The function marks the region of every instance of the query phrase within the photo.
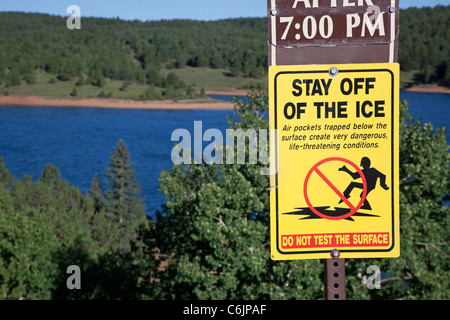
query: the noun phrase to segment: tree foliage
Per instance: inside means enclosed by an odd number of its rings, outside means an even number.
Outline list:
[[[60,177],[59,169],[52,165],[48,165],[43,169],[41,177],[33,182],[30,176],[25,176],[23,180],[12,177],[0,157],[0,299],[137,299],[139,292],[138,279],[143,273],[137,264],[139,253],[136,246],[132,249],[132,240],[136,238],[138,224],[145,226],[146,220],[141,207],[130,205],[140,203],[139,197],[133,197],[126,208],[126,221],[121,225],[118,220],[116,207],[124,198],[117,199],[102,191],[98,175],[94,177],[91,191],[83,195],[77,187],[69,186],[68,182]],[[126,181],[133,181],[133,173],[127,163],[120,160],[129,159],[122,141],[119,149],[125,152],[119,155],[124,158],[116,159],[113,155],[112,164],[112,181],[117,181],[118,185],[111,183],[109,191],[115,196],[114,188],[121,188],[117,193],[125,194],[130,185],[121,185],[119,177],[126,177]],[[81,267],[82,290],[69,291],[65,283],[69,275],[66,271],[71,264]],[[113,170],[122,168],[120,174]]]
[[[408,71],[415,70],[419,71],[415,80],[420,83],[427,83],[436,82],[446,86],[450,86],[450,47],[447,40],[450,35],[449,17],[450,15],[450,6],[437,6],[433,8],[410,8],[400,12],[399,56],[399,60],[402,70]]]
[[[159,281],[149,281],[148,290],[153,298],[164,299],[288,299],[297,298],[301,292],[304,299],[320,299],[323,295],[322,267],[319,261],[299,262],[273,262],[270,258],[269,236],[268,177],[260,175],[261,165],[176,165],[171,171],[161,173],[161,190],[166,196],[166,203],[162,212],[158,213],[156,222],[151,225],[145,239],[149,252],[158,253],[157,263],[153,265],[152,276]],[[249,128],[268,128],[268,121],[264,116],[267,112],[267,96],[257,94],[248,96],[250,103],[236,102],[237,121],[230,120],[230,126],[245,130]]]
[[[261,164],[227,165],[211,164],[174,166],[172,170],[162,173],[160,178],[161,190],[166,196],[166,203],[145,237],[149,256],[157,257],[150,266],[153,278],[159,281],[148,281],[148,289],[153,298],[170,299],[320,299],[324,297],[323,286],[323,265],[319,260],[272,262],[269,257],[269,218],[268,179],[260,174]],[[397,259],[347,259],[347,296],[351,299],[448,299],[450,294],[448,232],[449,207],[442,204],[449,198],[449,155],[444,128],[433,132],[432,125],[412,120],[408,114],[406,102],[402,102],[401,145],[401,186],[401,257]],[[267,110],[267,98],[263,95],[249,95],[249,103],[237,102],[236,113],[238,120],[230,120],[230,128],[267,128],[268,122],[264,115]],[[385,274],[381,290],[369,290],[366,285],[367,269],[371,265],[378,265]]]
[[[135,241],[136,230],[140,225],[145,223],[145,206],[141,197],[140,199],[140,189],[135,176],[134,166],[130,161],[130,156],[123,140],[119,140],[118,144],[110,158],[109,166],[106,174],[108,178],[107,183],[109,187],[104,196],[104,203],[106,211],[112,224],[118,227],[117,239],[118,237],[120,250],[124,249],[128,250],[130,245],[130,241]],[[94,187],[97,188],[94,179]],[[98,190],[95,192],[98,194]]]
[[[350,298],[392,299],[435,299],[448,300],[450,296],[449,257],[449,209],[448,205],[450,172],[448,147],[444,127],[434,130],[430,123],[423,124],[420,119],[415,120],[409,116],[407,102],[403,101],[401,105],[400,144],[400,234],[401,257],[397,259],[369,259],[362,261],[355,260],[350,262],[347,267],[353,275],[350,279]],[[357,286],[364,278],[355,276],[366,270],[369,265],[378,265],[387,275],[382,281],[382,290],[356,291]]]
[[[52,81],[80,80],[102,88],[108,79],[149,84],[150,88],[141,94],[141,99],[179,98],[189,96],[186,89],[189,84],[173,78],[175,74],[163,76],[160,70],[187,67],[226,68],[228,76],[261,77],[267,73],[267,18],[243,18],[212,21],[173,20],[149,21],[145,22],[83,17],[82,30],[67,30],[65,17],[29,13],[1,12],[0,17],[0,73],[0,83],[7,87],[19,85],[23,82],[33,83],[36,79],[33,75],[36,70],[42,70],[54,76]],[[450,77],[449,27],[450,6],[437,6],[433,8],[411,8],[400,11],[399,61],[403,71],[418,70],[416,81],[422,83],[436,82],[448,86]]]
[[[60,177],[58,168],[51,165],[45,167],[40,178],[33,182],[29,176],[19,179],[13,178],[0,159],[0,298],[5,299],[306,299],[324,299],[323,261],[274,261],[270,260],[268,177],[259,173],[264,164],[227,164],[175,165],[171,170],[160,173],[160,187],[167,199],[154,221],[143,221],[141,203],[128,151],[121,140],[110,157],[108,188],[104,192],[97,174],[94,178],[90,192],[83,194]],[[450,299],[448,232],[449,201],[449,155],[445,132],[408,116],[407,103],[402,101],[400,131],[400,178],[401,256],[395,259],[348,259],[346,265],[347,299]],[[267,96],[260,92],[248,95],[248,102],[236,101],[235,116],[229,119],[230,129],[267,129]],[[384,273],[381,290],[369,290],[366,285],[367,267],[376,264]],[[82,290],[69,291],[66,286],[68,265],[79,265],[82,273]],[[128,226],[123,229],[119,219]]]
[[[193,96],[192,91],[187,91],[188,85],[195,85],[185,83],[173,73],[162,74],[161,69],[183,68],[187,66],[213,68],[233,68],[233,75],[258,76],[265,74],[267,63],[267,53],[265,40],[266,24],[264,19],[233,19],[214,21],[170,20],[142,22],[138,21],[125,21],[117,19],[83,18],[82,30],[68,30],[66,26],[66,18],[41,14],[10,12],[0,12],[0,19],[0,67],[0,80],[6,87],[18,85],[24,80],[33,81],[32,74],[37,70],[42,70],[53,76],[52,81],[64,81],[84,79],[81,83],[88,83],[102,88],[108,80],[119,80],[150,85],[149,89],[141,94],[140,99],[173,99]]]

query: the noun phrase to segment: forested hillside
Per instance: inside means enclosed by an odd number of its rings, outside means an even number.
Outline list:
[[[109,81],[124,81],[120,89],[125,92],[132,83],[144,84],[147,89],[136,97],[143,99],[159,99],[192,96],[201,88],[193,88],[194,83],[180,77],[179,73],[166,71],[188,67],[224,69],[227,77],[245,77],[262,80],[267,71],[267,45],[266,36],[267,24],[265,18],[249,18],[212,21],[170,20],[143,22],[96,18],[82,18],[82,30],[69,30],[66,26],[66,18],[41,14],[9,13],[1,12],[0,17],[0,86],[5,94],[7,89],[22,84],[31,84],[42,81],[42,73],[50,76],[46,83],[71,82],[76,86],[72,92],[73,97],[77,95],[76,87],[87,85],[102,88]],[[450,86],[450,69],[449,28],[450,6],[419,9],[413,8],[401,11],[399,49],[399,56],[402,71],[417,71],[412,83],[437,83]]]
[[[450,46],[449,42],[450,36],[450,6],[438,6],[434,8],[411,8],[401,11],[400,16],[399,57],[401,68],[404,71],[417,70],[418,73],[415,80],[420,83],[438,83],[446,86],[450,86]]]
[[[161,98],[178,96],[175,91],[180,90],[186,92],[188,85],[173,73],[163,76],[160,69],[182,68],[187,66],[217,68],[228,68],[230,76],[239,76],[257,77],[263,75],[267,66],[265,37],[266,27],[264,19],[239,19],[207,22],[183,20],[147,22],[131,21],[124,21],[113,19],[83,18],[81,30],[69,30],[66,26],[66,18],[39,14],[9,13],[0,13],[0,81],[6,86],[13,86],[25,82],[32,83],[36,81],[35,70],[42,70],[54,76],[51,82],[76,80],[78,85],[87,84],[102,87],[107,79],[141,83],[165,90],[154,90],[154,93],[161,93]],[[150,92],[148,99],[156,96]]]

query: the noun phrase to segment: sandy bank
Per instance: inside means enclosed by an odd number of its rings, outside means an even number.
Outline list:
[[[404,89],[407,91],[416,92],[431,93],[435,93],[450,94],[450,88],[445,87],[436,85],[418,85],[420,86],[416,86],[409,88]]]
[[[233,110],[234,104],[230,102],[208,99],[186,100],[175,101],[169,100],[163,100],[141,101],[118,99],[88,98],[51,98],[33,95],[27,96],[10,95],[8,96],[0,96],[0,106],[44,106],[67,107],[85,107],[106,108],[129,109],[167,110]],[[450,94],[450,88],[434,85],[423,85],[404,89],[414,92]],[[236,89],[228,92],[218,91],[207,91],[206,94],[217,95],[246,96],[249,90],[240,90]]]
[[[85,107],[108,108],[133,109],[163,110],[186,110],[190,109],[195,110],[232,110],[234,106],[231,102],[219,101],[215,101],[207,99],[191,100],[169,101],[142,101],[115,99],[90,98],[88,99],[81,98],[65,99],[55,99],[38,96],[19,96],[11,95],[9,96],[0,96],[0,106],[44,106],[67,107]]]
[[[247,89],[233,89],[229,91],[222,91],[208,90],[204,93],[207,95],[219,95],[238,96],[245,96],[251,91]]]

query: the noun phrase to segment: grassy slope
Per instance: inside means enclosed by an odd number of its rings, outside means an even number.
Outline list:
[[[21,85],[4,88],[0,88],[0,95],[7,93],[13,95],[33,95],[46,96],[54,98],[66,98],[71,97],[72,90],[76,88],[78,94],[77,97],[89,98],[98,97],[102,90],[106,95],[111,94],[112,98],[127,99],[137,99],[144,91],[148,86],[144,84],[130,83],[126,90],[120,90],[124,82],[116,80],[107,80],[105,86],[101,88],[88,84],[80,86],[76,86],[77,79],[66,81],[58,81],[53,84],[49,82],[53,76],[41,71],[36,72],[36,84],[28,84],[23,81]],[[257,79],[253,78],[235,77],[228,76],[228,69],[198,68],[186,67],[182,69],[162,69],[161,74],[165,76],[171,72],[175,73],[181,79],[188,84],[193,85],[196,91],[200,92],[201,89],[228,92],[237,88],[242,88],[246,89],[250,87],[252,83],[258,83],[264,87],[267,81],[266,75]]]
[[[0,95],[7,93],[13,95],[33,95],[46,96],[54,98],[69,98],[72,91],[75,87],[78,93],[77,97],[84,98],[91,98],[98,97],[102,91],[107,95],[110,94],[112,98],[125,99],[138,99],[148,86],[144,84],[130,83],[126,90],[120,90],[124,82],[116,80],[108,80],[104,87],[100,88],[92,85],[75,86],[78,79],[64,82],[58,80],[55,84],[48,83],[53,76],[43,72],[36,72],[36,84],[26,84],[23,80],[21,85],[6,88],[0,87]],[[241,77],[229,77],[227,69],[196,68],[188,67],[180,69],[164,69],[160,72],[165,76],[171,72],[175,73],[178,77],[187,83],[193,85],[196,91],[200,92],[201,88],[212,91],[230,92],[234,89],[249,89],[251,85],[257,83],[267,89],[267,76],[262,76],[258,79]],[[401,72],[401,87],[410,87],[414,82],[414,71],[409,72]]]
[[[249,88],[252,83],[258,83],[264,87],[266,87],[267,77],[263,76],[257,79],[253,78],[237,77],[228,76],[229,70],[225,69],[197,68],[186,67],[185,68],[179,69],[162,70],[162,74],[165,76],[170,72],[174,73],[181,79],[187,83],[193,85],[197,88],[203,88],[206,90],[225,91],[224,92],[230,91],[233,89]]]

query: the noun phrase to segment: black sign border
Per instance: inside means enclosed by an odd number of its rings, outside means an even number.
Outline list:
[[[342,253],[364,253],[391,252],[395,247],[395,176],[395,139],[394,135],[396,126],[395,121],[395,93],[394,91],[395,87],[394,83],[395,77],[391,69],[345,69],[339,70],[339,73],[352,73],[365,72],[369,73],[374,72],[388,72],[391,76],[391,158],[391,171],[392,201],[391,205],[392,215],[392,244],[390,248],[386,249],[356,249],[346,250],[347,249],[338,250]],[[277,99],[277,77],[284,74],[315,74],[320,73],[325,74],[329,74],[329,69],[325,70],[293,71],[282,71],[277,73],[274,77],[274,117],[275,141],[275,168],[278,168],[278,151]],[[331,253],[331,250],[294,251],[284,252],[280,249],[279,236],[279,214],[280,216],[278,205],[278,188],[275,188],[276,232],[276,248],[279,254],[286,255],[316,254]],[[275,185],[278,186],[278,170],[276,170],[275,177]]]

